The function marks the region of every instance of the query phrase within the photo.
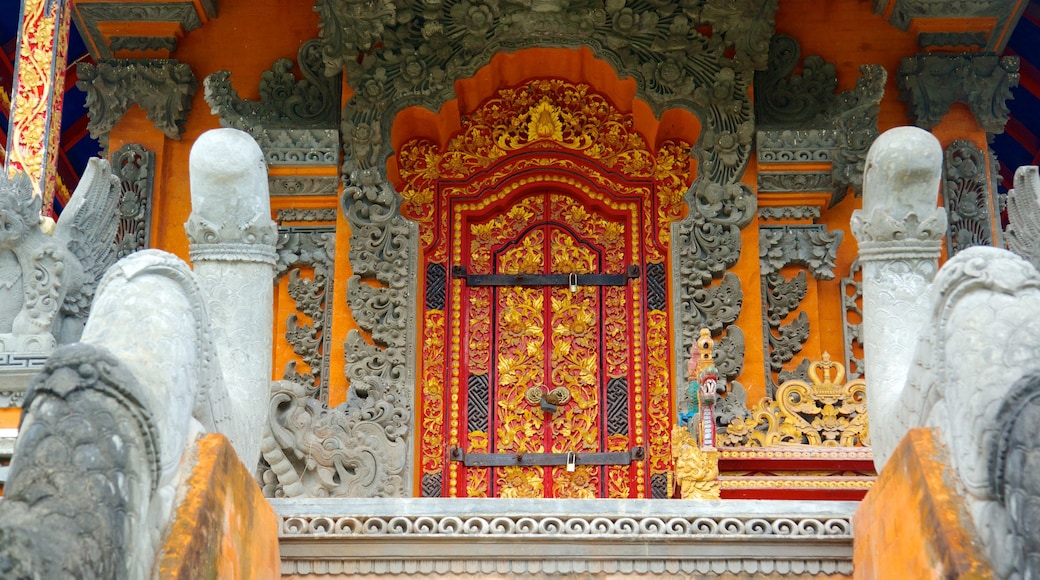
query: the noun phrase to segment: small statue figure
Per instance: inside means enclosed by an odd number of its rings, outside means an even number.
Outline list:
[[[688,403],[687,412],[679,414],[680,424],[687,425],[691,433],[695,435],[700,445],[706,449],[713,449],[715,445],[715,427],[714,406],[719,396],[726,393],[725,383],[719,381],[719,373],[713,362],[713,349],[714,343],[707,328],[702,328],[698,338],[691,347],[686,376],[690,378],[687,389]]]
[[[119,180],[111,174],[108,162],[96,158],[90,160],[80,183],[51,233],[46,231],[49,221],[41,216],[42,198],[34,195],[29,178],[21,173],[11,178],[0,176],[0,352],[49,354],[57,344],[78,340],[96,287],[104,271],[117,258],[115,240],[118,226],[117,205],[120,192]]]
[[[704,328],[691,348],[687,371],[689,379],[687,391],[688,399],[687,412],[679,414],[679,423],[673,428],[671,445],[675,488],[672,492],[683,499],[716,499],[720,497],[721,485],[719,481],[718,452],[715,446],[715,419],[714,406],[719,396],[726,393],[725,383],[719,381],[719,373],[713,362],[713,342],[708,329]]]

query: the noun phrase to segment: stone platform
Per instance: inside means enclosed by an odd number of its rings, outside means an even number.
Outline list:
[[[283,577],[404,575],[498,577],[532,576],[607,577],[629,574],[677,575],[708,574],[735,577],[752,575],[842,577],[852,574],[852,516],[859,502],[809,502],[753,500],[690,501],[672,500],[581,500],[417,499],[271,499],[280,520],[279,538]]]

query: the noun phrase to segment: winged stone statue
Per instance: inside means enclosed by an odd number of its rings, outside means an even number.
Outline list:
[[[1023,166],[1016,171],[1014,179],[1014,188],[1007,193],[1007,208],[1009,224],[1005,232],[1008,248],[1029,261],[1040,271],[1040,171],[1037,166]]]
[[[22,172],[12,177],[0,175],[0,352],[47,354],[58,345],[79,339],[96,288],[102,274],[117,258],[116,238],[118,227],[117,206],[121,191],[119,179],[113,175],[107,161],[95,158],[89,161],[81,181],[50,234],[46,230],[47,220],[41,217],[42,198],[33,195],[30,179]]]

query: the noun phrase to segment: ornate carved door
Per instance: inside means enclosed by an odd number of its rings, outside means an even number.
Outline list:
[[[400,170],[401,214],[418,225],[424,275],[417,367],[420,375],[417,481],[424,496],[665,497],[670,460],[669,433],[672,425],[671,334],[667,278],[671,225],[685,210],[683,195],[693,179],[689,141],[661,138],[652,151],[631,114],[618,111],[605,97],[586,86],[549,79],[500,90],[461,118],[461,127],[446,144],[419,136],[401,144],[394,166]]]
[[[525,194],[484,213],[469,214],[462,220],[465,280],[460,303],[463,313],[462,343],[470,346],[459,356],[467,386],[464,406],[470,436],[458,459],[466,458],[466,494],[508,497],[628,497],[631,455],[629,385],[633,384],[630,341],[639,278],[635,276],[641,257],[633,241],[631,219],[575,192],[558,191]]]

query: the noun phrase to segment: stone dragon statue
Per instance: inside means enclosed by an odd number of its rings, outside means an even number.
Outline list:
[[[248,134],[233,129],[220,129],[203,134],[192,148],[190,163],[193,212],[187,226],[195,270],[173,255],[156,250],[142,250],[118,261],[102,277],[79,342],[56,348],[26,394],[20,430],[0,512],[0,578],[152,578],[162,538],[194,462],[193,446],[197,435],[211,431],[226,434],[242,462],[251,470],[258,464],[270,390],[273,302],[276,227],[270,217],[265,164],[260,149]]]
[[[119,220],[116,208],[121,191],[119,180],[112,174],[107,160],[91,159],[80,183],[50,234],[43,230],[50,221],[41,218],[42,197],[34,195],[29,178],[23,172],[14,176],[0,175],[0,352],[48,354],[57,344],[75,341],[79,337],[95,290],[103,272],[117,259],[115,242]]]
[[[1028,257],[988,246],[963,249],[937,270],[946,223],[944,208],[936,206],[943,156],[942,147],[930,133],[913,127],[899,127],[880,136],[868,152],[863,208],[853,213],[852,230],[859,243],[864,285],[864,330],[868,403],[875,463],[879,473],[906,432],[913,427],[933,427],[949,452],[950,465],[981,544],[1000,578],[1028,578],[1040,575],[1040,529],[1034,525],[1040,497],[1035,482],[1040,479],[1040,360],[1040,274],[1035,267],[1040,237],[1040,181],[1035,167],[1021,169],[1016,177],[1016,193],[1009,198],[1009,246]]]

